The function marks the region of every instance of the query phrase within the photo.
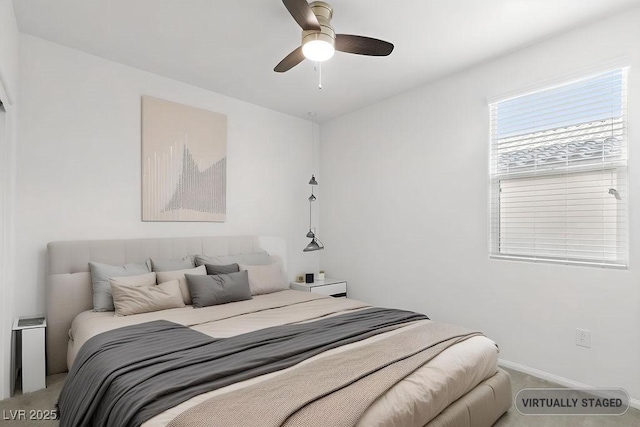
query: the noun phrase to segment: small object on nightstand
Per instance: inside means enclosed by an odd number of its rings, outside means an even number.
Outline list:
[[[314,283],[314,274],[312,273],[307,273],[305,276],[305,283],[310,284]]]
[[[300,275],[298,276],[297,277],[297,282],[299,283],[303,283],[305,279],[304,280],[304,276]]]
[[[303,283],[291,282],[290,287],[291,289],[300,291],[317,293],[327,295],[338,298],[347,296],[347,282],[343,280],[325,278],[324,282],[310,283]]]
[[[20,366],[22,381],[22,392],[26,393],[46,388],[45,355],[45,330],[47,325],[45,317],[41,315],[25,316],[14,319],[13,328],[12,328],[15,335],[15,342],[21,345],[15,345],[14,352],[14,363]],[[17,370],[13,370],[12,375],[13,376]]]
[[[321,269],[317,275],[317,281],[322,282],[325,280],[325,272],[322,270]]]

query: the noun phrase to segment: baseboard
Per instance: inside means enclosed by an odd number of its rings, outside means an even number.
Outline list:
[[[593,386],[575,381],[570,379],[552,374],[533,368],[503,359],[498,359],[499,366],[505,367],[517,371],[553,382],[565,387],[580,388],[592,388]],[[630,397],[629,405],[632,407],[640,410],[640,399]]]

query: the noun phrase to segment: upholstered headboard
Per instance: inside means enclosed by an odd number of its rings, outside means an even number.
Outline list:
[[[282,264],[283,270],[287,272],[286,245],[284,239],[277,237],[239,236],[215,237],[160,238],[123,240],[66,241],[48,243],[47,300],[46,306],[47,325],[46,336],[47,370],[48,375],[67,371],[66,355],[69,336],[68,332],[75,317],[83,311],[93,309],[92,286],[88,263],[92,261],[115,265],[145,261],[150,258],[167,259],[180,258],[189,255],[221,256],[247,254],[264,250]]]

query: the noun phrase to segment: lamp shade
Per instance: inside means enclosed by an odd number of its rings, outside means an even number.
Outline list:
[[[303,249],[303,252],[307,252],[320,250],[324,249],[324,246],[319,245],[316,238],[313,238],[311,242]]]

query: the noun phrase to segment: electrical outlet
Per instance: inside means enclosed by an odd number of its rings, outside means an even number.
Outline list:
[[[588,348],[592,347],[591,346],[591,340],[590,331],[588,330],[581,329],[577,328],[576,331],[576,345]]]

